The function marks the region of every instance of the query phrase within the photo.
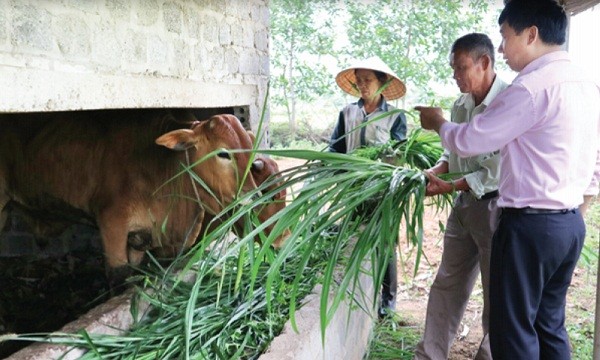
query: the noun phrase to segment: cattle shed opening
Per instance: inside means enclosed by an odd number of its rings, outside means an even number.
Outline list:
[[[248,130],[267,129],[269,113],[264,108],[269,76],[269,19],[268,0],[182,0],[174,2],[140,1],[0,1],[0,88],[4,89],[0,98],[0,133],[4,122],[19,122],[24,116],[46,113],[83,114],[94,112],[109,113],[123,111],[139,112],[172,110],[189,112],[200,121],[218,114],[232,114]],[[7,219],[0,235],[0,288],[0,334],[11,332],[20,333],[55,330],[109,298],[104,268],[103,250],[97,225],[88,220],[66,226],[60,218],[47,214],[33,224],[28,213],[16,203],[8,203],[5,209]],[[26,343],[2,342],[0,346],[0,359],[5,357]],[[31,227],[42,227],[47,236],[39,236],[40,230]],[[35,164],[41,168],[49,164]]]
[[[87,215],[72,211],[42,212],[25,208],[17,202],[11,201],[3,208],[3,216],[8,217],[0,233],[0,289],[0,333],[34,333],[55,331],[107,300],[120,290],[111,289],[105,275],[104,253],[98,226]],[[230,114],[235,116],[245,128],[249,128],[248,115],[248,105],[222,108],[167,109],[89,110],[55,112],[51,114],[86,121],[87,114],[95,114],[93,118],[103,117],[113,118],[117,121],[127,121],[127,115],[138,113],[190,113],[201,122],[217,114]],[[0,124],[39,121],[51,113],[4,113],[0,114]],[[0,348],[1,359],[29,344],[25,342],[1,342]],[[40,164],[33,166],[34,171],[49,166],[54,164]],[[33,135],[38,127],[30,129]],[[74,174],[63,174],[67,177]]]

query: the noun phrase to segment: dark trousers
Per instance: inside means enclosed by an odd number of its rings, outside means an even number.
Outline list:
[[[503,360],[570,359],[570,347],[566,330],[564,325],[566,297],[571,278],[582,248],[585,236],[585,227],[581,214],[577,209],[561,214],[543,214],[503,213],[492,243],[490,278],[490,343],[494,360]]]
[[[389,261],[384,276],[382,284],[382,290],[381,294],[382,302],[382,306],[388,306],[395,307],[397,288],[398,281],[397,278],[397,253],[395,249],[390,255]]]
[[[396,303],[396,296],[398,283],[397,274],[397,244],[396,244],[393,251],[389,255],[388,262],[382,283],[381,296],[381,306],[384,308],[395,307]],[[371,199],[362,204],[357,207],[353,216],[354,219],[366,223],[371,220],[372,213],[377,204],[378,201]]]

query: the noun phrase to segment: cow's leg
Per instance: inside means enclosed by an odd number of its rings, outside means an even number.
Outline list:
[[[131,273],[131,269],[129,265],[127,240],[128,238],[128,220],[127,216],[117,209],[109,208],[100,213],[97,220],[101,235],[103,244],[107,277],[112,289],[124,283],[126,279]]]

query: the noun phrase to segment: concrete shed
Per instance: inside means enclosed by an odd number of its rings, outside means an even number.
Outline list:
[[[0,113],[71,110],[134,108],[182,108],[235,110],[236,115],[254,124],[258,122],[265,98],[269,73],[269,19],[268,0],[164,0],[117,0],[95,1],[69,0],[7,0],[0,3]]]

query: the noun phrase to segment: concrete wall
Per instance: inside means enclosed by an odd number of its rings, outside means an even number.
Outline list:
[[[299,333],[292,329],[290,321],[286,323],[280,335],[275,338],[259,360],[361,360],[366,352],[376,316],[371,296],[374,288],[371,275],[366,273],[360,276],[356,304],[348,298],[342,302],[326,330],[324,345],[322,341],[320,323],[320,300],[322,289],[319,284],[304,300],[304,304],[296,313],[296,321]],[[83,328],[90,333],[115,335],[124,334],[133,323],[133,318],[130,311],[132,290],[128,290],[125,294],[118,296],[95,308],[79,319],[64,326],[59,332],[76,332]],[[6,358],[8,360],[61,359],[70,360],[79,358],[83,353],[83,349],[72,349],[66,346],[46,343],[38,343],[27,347]],[[140,314],[146,311],[148,304],[142,301],[138,305]],[[60,357],[68,351],[66,356]]]
[[[323,345],[320,321],[320,301],[322,290],[320,285],[316,286],[313,292],[304,299],[304,304],[295,314],[298,332],[294,330],[289,320],[285,325],[282,333],[275,338],[259,360],[362,360],[368,347],[375,319],[377,315],[373,308],[373,301],[372,296],[374,288],[371,275],[364,274],[360,276],[359,283],[360,288],[357,292],[356,303],[349,299],[345,299],[338,308],[325,331],[325,341]]]
[[[44,111],[90,109],[166,107],[216,108],[249,105],[251,122],[256,123],[261,113],[269,74],[269,23],[268,0],[0,0],[0,112]]]

